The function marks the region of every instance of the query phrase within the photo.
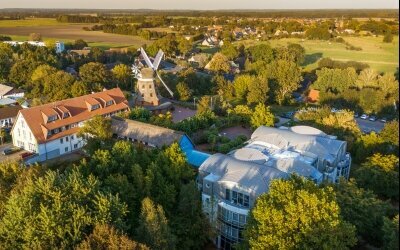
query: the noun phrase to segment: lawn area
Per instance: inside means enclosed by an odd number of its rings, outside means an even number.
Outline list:
[[[151,44],[153,41],[148,41],[138,36],[120,35],[118,34],[104,33],[100,31],[87,31],[82,28],[94,25],[92,24],[58,23],[55,19],[47,18],[34,18],[36,19],[16,20],[12,20],[0,21],[0,35],[10,36],[16,40],[23,41],[28,40],[30,33],[40,33],[44,39],[57,40],[65,42],[71,42],[80,39],[86,40],[90,46],[99,47],[106,49],[112,47],[135,47],[137,48],[145,44]]]
[[[138,48],[145,43],[150,45],[151,41],[143,40],[142,38],[138,37],[139,38],[135,41],[134,39],[132,43],[107,42],[88,42],[89,47],[97,47],[105,50],[110,48],[131,47]],[[61,39],[53,38],[43,37],[43,41],[52,41],[61,40],[65,43],[72,43],[76,40],[72,39]],[[29,36],[25,36],[11,35],[12,40],[17,41],[25,41],[29,40]],[[136,37],[132,37],[133,39]]]
[[[197,46],[195,46],[199,49],[201,49],[202,53],[210,54],[212,55],[219,51],[219,48],[217,47],[211,47],[199,45]]]
[[[23,20],[0,20],[0,27],[23,27],[42,26],[53,26],[66,25],[70,25],[67,23],[60,23],[55,20],[57,19],[51,18],[27,18]]]
[[[305,71],[309,71],[315,69],[317,66],[317,61],[323,57],[329,57],[335,60],[348,61],[350,60],[362,62],[369,64],[371,68],[379,72],[394,72],[399,65],[399,37],[395,37],[392,43],[382,43],[383,36],[375,37],[370,36],[368,37],[344,37],[345,41],[354,46],[361,47],[362,51],[347,50],[345,44],[318,40],[304,40],[297,38],[288,38],[276,40],[272,40],[263,42],[251,41],[248,40],[237,42],[238,44],[242,43],[247,47],[255,44],[256,43],[267,43],[274,47],[279,46],[285,46],[290,43],[300,43],[306,50],[306,62],[304,63]]]
[[[145,30],[153,31],[158,32],[174,33],[176,33],[176,31],[174,31],[170,28],[166,27],[155,27],[153,28],[145,28]]]

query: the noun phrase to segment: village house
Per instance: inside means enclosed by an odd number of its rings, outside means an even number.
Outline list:
[[[20,109],[21,111],[22,107],[18,105],[13,105],[15,106],[11,106],[0,108],[0,128],[8,128],[12,126],[19,111]]]
[[[26,109],[20,109],[11,132],[13,145],[36,154],[26,163],[38,162],[58,157],[59,156],[81,148],[85,144],[85,140],[77,135],[80,127],[83,126],[84,122],[98,115],[106,117],[110,117],[129,110],[128,103],[119,87],[100,92],[47,104]]]
[[[21,98],[23,98],[25,93],[24,92],[23,90],[12,87],[4,84],[0,84],[0,99],[7,98],[13,99],[15,100]]]

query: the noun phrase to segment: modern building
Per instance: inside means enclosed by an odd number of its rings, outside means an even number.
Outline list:
[[[13,105],[15,106],[11,106],[0,108],[0,128],[8,128],[12,126],[19,111],[20,109],[21,111],[22,107],[18,105]]]
[[[263,193],[268,192],[270,182],[275,179],[281,178],[287,178],[292,174],[303,176],[319,183],[325,180],[331,182],[338,182],[340,177],[348,178],[351,164],[351,157],[346,151],[347,142],[338,140],[334,136],[330,136],[317,129],[306,126],[302,126],[275,128],[262,126],[255,130],[247,144],[243,147],[226,154],[215,154],[209,157],[199,168],[198,185],[202,192],[202,198],[203,210],[208,216],[212,224],[217,228],[218,234],[216,241],[217,246],[222,249],[232,249],[232,245],[242,240],[242,231],[247,221],[247,216],[257,197]]]
[[[193,142],[190,139],[185,133],[162,127],[150,124],[118,117],[112,117],[112,125],[113,135],[118,138],[129,141],[133,143],[139,143],[149,147],[160,148],[164,146],[169,146],[175,142],[178,143],[185,155],[188,163],[198,168],[210,155],[206,153],[195,150]]]
[[[77,136],[79,128],[88,120],[97,115],[106,117],[110,117],[118,113],[129,110],[128,102],[119,88],[114,88],[100,92],[34,107],[20,110],[17,117],[11,132],[14,146],[22,148],[28,151],[36,153],[31,159],[29,163],[51,159],[81,148],[85,143],[83,139]]]

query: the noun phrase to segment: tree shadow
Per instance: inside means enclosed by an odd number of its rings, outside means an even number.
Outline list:
[[[302,66],[306,66],[312,64],[316,62],[321,58],[322,58],[323,54],[319,52],[315,53],[309,54],[306,54],[304,58],[304,62],[300,65]]]

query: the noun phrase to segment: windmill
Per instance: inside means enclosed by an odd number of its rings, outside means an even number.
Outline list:
[[[138,66],[134,65],[132,67],[132,71],[135,77],[138,79],[137,84],[137,92],[138,94],[136,100],[136,104],[140,105],[151,106],[156,106],[160,105],[160,101],[161,97],[156,91],[155,86],[155,75],[159,79],[170,95],[173,97],[173,93],[165,83],[160,76],[157,71],[164,53],[160,48],[155,58],[152,62],[146,53],[143,48],[140,48],[141,55],[145,61],[148,68],[143,68],[139,70]]]

